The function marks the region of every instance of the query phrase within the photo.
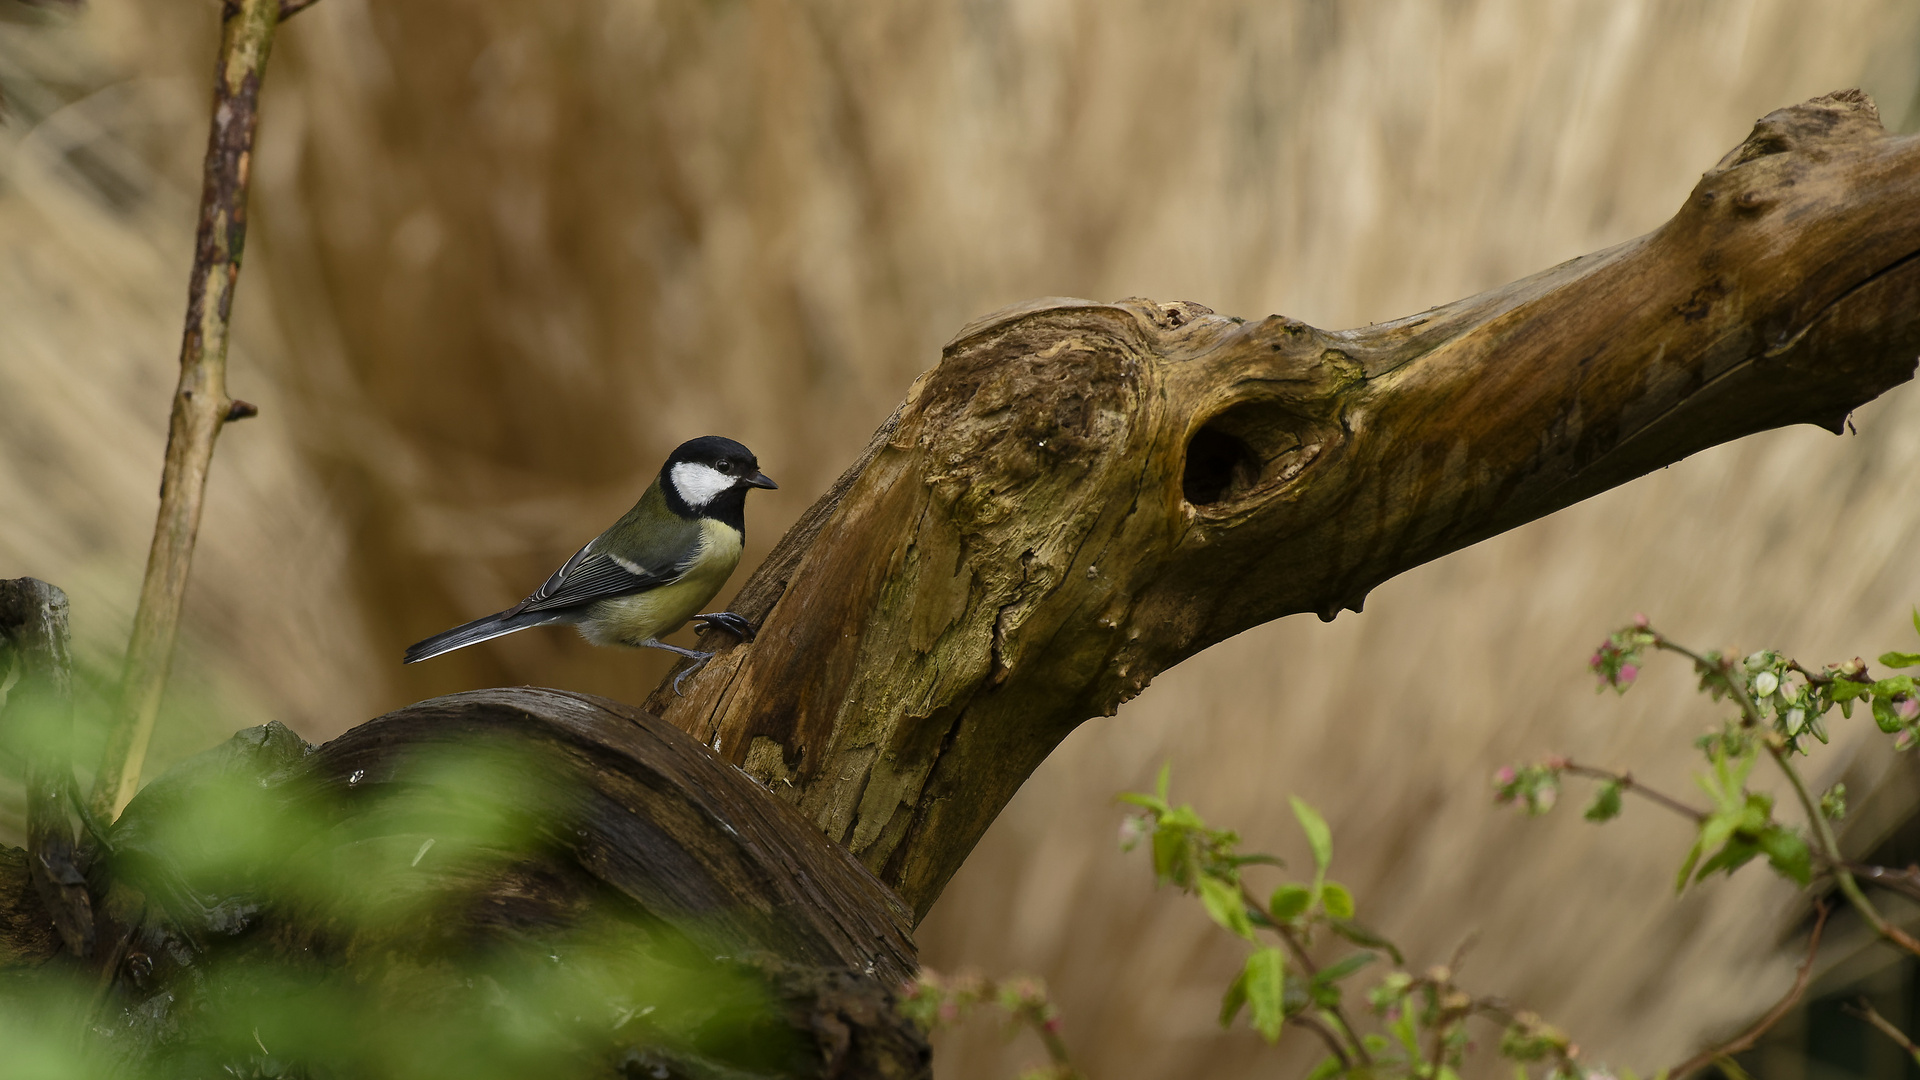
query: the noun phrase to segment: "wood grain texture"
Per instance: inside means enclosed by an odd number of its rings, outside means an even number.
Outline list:
[[[789,800],[923,913],[1018,786],[1078,722],[1112,712],[1167,667],[1246,628],[1292,613],[1358,610],[1369,589],[1396,574],[1728,440],[1795,422],[1841,429],[1849,410],[1911,377],[1920,347],[1920,141],[1886,135],[1867,96],[1849,90],[1771,114],[1703,177],[1674,219],[1648,235],[1421,315],[1348,331],[1323,331],[1280,316],[1248,322],[1188,302],[1036,300],[962,329],[865,453],[746,585],[735,608],[764,625],[754,645],[728,650],[678,698],[657,690],[649,705]]]

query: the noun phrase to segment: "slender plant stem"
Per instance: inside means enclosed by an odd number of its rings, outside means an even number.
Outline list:
[[[280,12],[280,0],[226,0],[196,245],[180,361],[180,376],[173,402],[157,520],[125,662],[117,713],[90,800],[96,812],[110,821],[136,792],[170,667],[215,441],[225,422],[254,414],[254,407],[228,398],[226,365],[232,304],[245,239],[247,201],[260,86]]]
[[[1884,918],[1860,888],[1839,852],[1837,841],[1826,818],[1820,814],[1799,774],[1781,749],[1768,745],[1769,753],[1788,778],[1807,817],[1823,859],[1832,867],[1836,884],[1852,906],[1884,938],[1916,956],[1920,956],[1920,942]]]
[[[1867,1022],[1884,1034],[1907,1052],[1916,1064],[1920,1064],[1920,1047],[1898,1027],[1877,1011],[1866,998],[1862,997],[1855,1005],[1842,1006],[1843,1010]]]
[[[1287,947],[1298,969],[1310,978],[1319,971],[1296,932],[1282,920],[1275,918],[1269,910],[1255,897],[1242,881],[1240,888],[1243,903],[1258,914],[1273,929]],[[1371,1065],[1371,1058],[1356,1030],[1339,1005],[1326,1010],[1338,1026],[1360,1064]]]
[[[1674,798],[1649,787],[1635,779],[1631,773],[1617,773],[1607,770],[1581,765],[1567,761],[1562,771],[1587,778],[1617,783],[1624,792],[1632,792],[1682,816],[1689,818],[1697,823],[1705,820],[1707,813],[1690,806]]]
[[[1340,1063],[1343,1070],[1351,1069],[1354,1063],[1338,1033],[1321,1019],[1308,1012],[1302,1012],[1287,1018],[1287,1022],[1295,1024],[1313,1032],[1320,1037]]]
[[[1886,920],[1863,893],[1841,855],[1837,841],[1825,816],[1820,813],[1797,770],[1792,765],[1782,747],[1768,740],[1768,752],[1790,782],[1807,818],[1816,841],[1817,852],[1832,869],[1839,889],[1861,916],[1884,938],[1916,956],[1920,956],[1920,941]],[[1714,673],[1741,709],[1745,725],[1756,728],[1765,728],[1765,718],[1751,697],[1737,681],[1725,676],[1725,663],[1716,663],[1655,633],[1654,647],[1687,656],[1704,673]],[[1795,669],[1812,676],[1796,664]]]
[[[1810,935],[1806,954],[1798,968],[1795,980],[1787,993],[1753,1025],[1730,1041],[1699,1053],[1667,1071],[1667,1075],[1676,1080],[1683,1080],[1689,1074],[1720,1059],[1749,1049],[1796,1005],[1806,990],[1820,946],[1824,928],[1831,910],[1825,902],[1816,905],[1816,920]]]

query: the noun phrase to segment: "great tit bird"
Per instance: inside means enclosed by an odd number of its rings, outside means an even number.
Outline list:
[[[720,436],[703,436],[677,447],[637,503],[615,524],[579,550],[528,597],[512,607],[415,643],[405,651],[408,664],[534,626],[571,623],[592,644],[659,648],[697,661],[675,680],[675,688],[714,654],[665,644],[658,639],[695,618],[751,641],[753,628],[742,616],[729,612],[696,614],[719,590],[739,562],[744,539],[744,500],[750,488],[775,489],[777,484],[759,471],[755,456],[742,444]]]

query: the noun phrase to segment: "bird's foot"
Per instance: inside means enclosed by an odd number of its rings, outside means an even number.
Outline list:
[[[694,661],[692,665],[681,672],[674,679],[672,686],[676,696],[682,696],[681,687],[685,679],[701,669],[715,654],[711,652],[692,650],[664,643],[654,639],[646,639],[641,645],[671,652]]]
[[[694,621],[698,629],[718,628],[727,632],[744,642],[751,642],[755,639],[756,631],[754,627],[745,617],[730,611],[719,612],[696,615]]]
[[[676,696],[683,696],[681,686],[685,680],[703,667],[713,654],[709,653],[702,655],[674,678],[672,686]]]

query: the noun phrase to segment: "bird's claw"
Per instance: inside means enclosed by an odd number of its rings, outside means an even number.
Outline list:
[[[694,619],[697,627],[702,630],[716,628],[726,631],[742,641],[751,643],[755,638],[756,632],[754,627],[745,617],[729,611],[697,615]]]
[[[712,653],[689,654],[693,662],[675,677],[672,684],[672,688],[676,696],[684,696],[681,689],[684,680],[699,671],[713,657]]]

